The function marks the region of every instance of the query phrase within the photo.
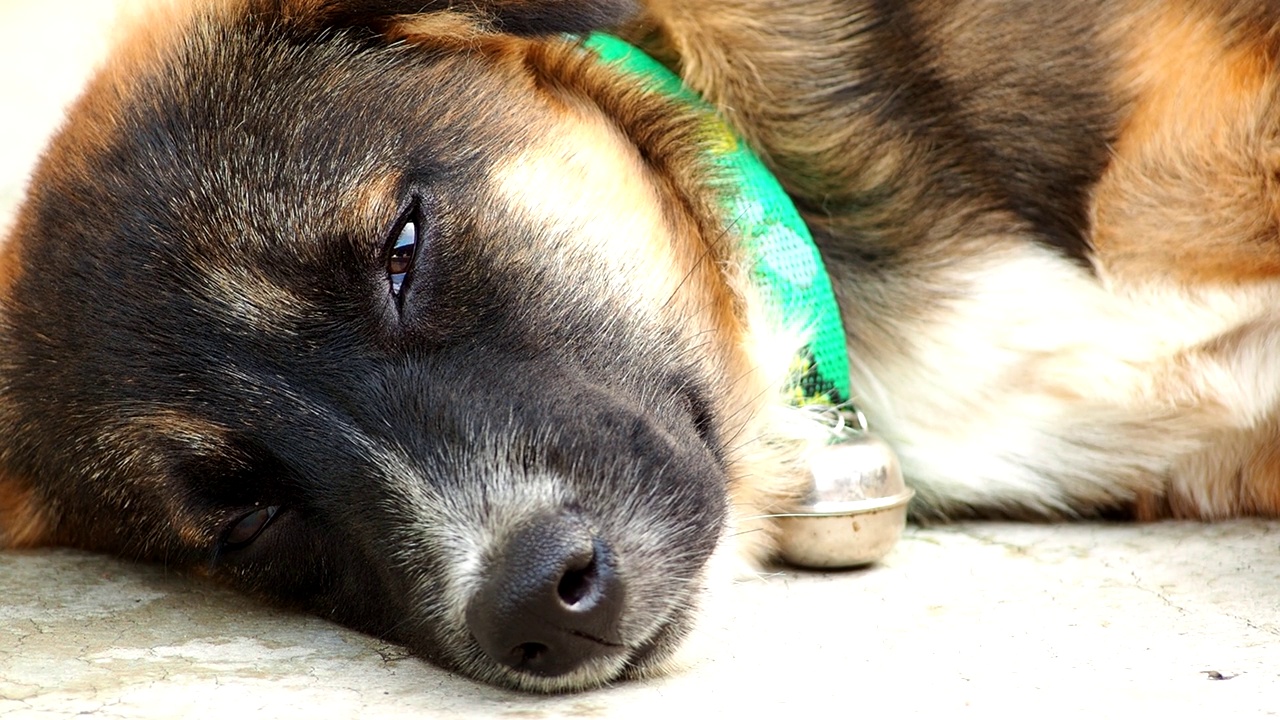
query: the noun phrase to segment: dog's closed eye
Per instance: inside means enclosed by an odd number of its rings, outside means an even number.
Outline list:
[[[222,548],[226,550],[233,550],[246,547],[259,537],[280,512],[280,506],[263,506],[245,514],[232,521],[224,532],[221,542]]]

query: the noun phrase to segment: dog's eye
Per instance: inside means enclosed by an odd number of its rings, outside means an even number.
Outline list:
[[[404,222],[392,243],[387,257],[387,272],[391,292],[393,296],[399,296],[412,268],[419,242],[418,233],[418,223],[411,218]]]
[[[224,548],[234,549],[246,546],[255,540],[279,513],[280,506],[265,506],[241,516],[230,525],[224,535],[222,541]]]

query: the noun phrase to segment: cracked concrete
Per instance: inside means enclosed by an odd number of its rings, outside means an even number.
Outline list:
[[[884,714],[989,717],[1039,715],[1274,717],[1280,705],[1280,522],[1241,521],[1219,524],[1171,523],[1139,526],[970,524],[909,531],[884,564],[867,570],[832,574],[781,572],[719,588],[681,673],[573,696],[534,697],[477,685],[405,655],[401,649],[315,618],[280,611],[164,570],[61,549],[0,553],[0,718],[296,717],[635,717],[685,716],[692,710],[750,717],[783,710],[790,716]],[[96,55],[114,5],[104,0],[0,0],[0,131],[0,228],[7,225],[30,165]]]

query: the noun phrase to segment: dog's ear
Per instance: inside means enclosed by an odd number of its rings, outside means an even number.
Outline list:
[[[635,0],[265,0],[258,5],[268,14],[276,14],[314,29],[341,28],[367,28],[381,31],[404,19],[419,15],[446,11],[471,15],[487,22],[496,30],[519,35],[546,35],[562,33],[578,33],[619,26],[632,18],[638,10]]]

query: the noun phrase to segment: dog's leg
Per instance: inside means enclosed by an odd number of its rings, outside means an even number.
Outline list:
[[[1280,427],[1277,399],[1280,394],[1280,326],[1275,319],[1280,300],[1280,90],[1271,34],[1277,26],[1275,12],[1241,2],[1228,17],[1159,4],[1115,27],[1122,59],[1117,85],[1133,102],[1114,144],[1114,159],[1095,190],[1094,243],[1098,265],[1116,293],[1156,305],[1179,299],[1186,311],[1176,321],[1192,324],[1212,316],[1226,330],[1187,355],[1222,374],[1218,397],[1230,416],[1219,426],[1210,446],[1178,461],[1163,492],[1145,495],[1138,509],[1143,516],[1219,517],[1243,513],[1280,514],[1280,470],[1276,450]]]

